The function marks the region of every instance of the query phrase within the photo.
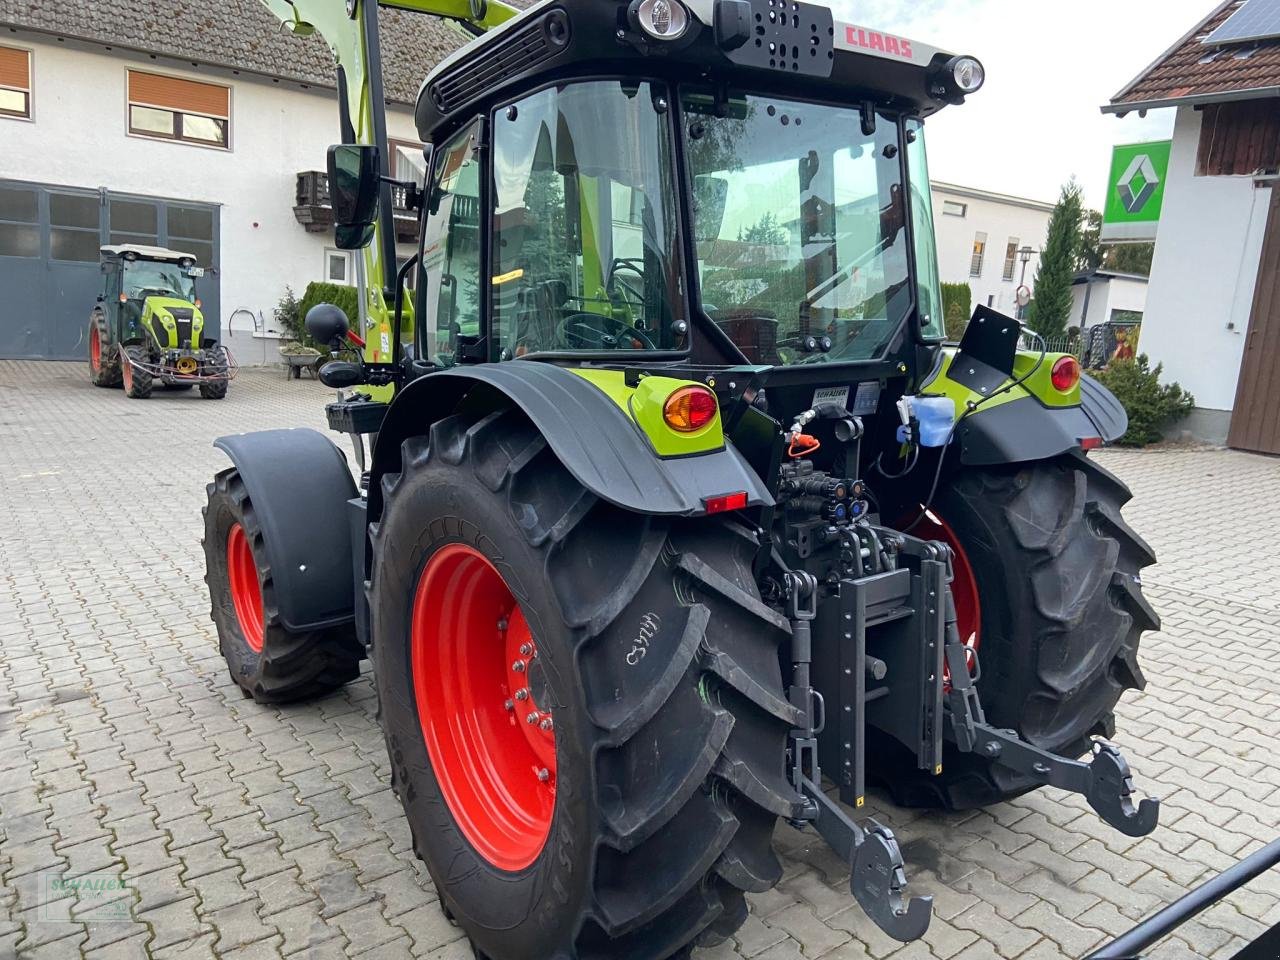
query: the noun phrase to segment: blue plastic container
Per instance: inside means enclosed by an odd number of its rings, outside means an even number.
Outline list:
[[[955,417],[955,403],[950,397],[916,397],[912,401],[915,415],[919,423],[919,441],[921,446],[931,448],[945,446],[949,441]]]

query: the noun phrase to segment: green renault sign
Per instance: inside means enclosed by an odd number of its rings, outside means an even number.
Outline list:
[[[1149,242],[1155,240],[1163,203],[1172,141],[1158,141],[1118,146],[1114,149],[1100,239],[1105,242],[1142,241]]]

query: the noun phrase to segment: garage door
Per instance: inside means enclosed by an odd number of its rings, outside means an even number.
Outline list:
[[[8,301],[0,309],[0,358],[79,359],[86,356],[85,334],[87,318],[101,287],[98,248],[105,243],[131,243],[165,246],[193,253],[202,267],[216,268],[218,260],[218,207],[90,189],[74,189],[0,180],[0,288]],[[208,321],[209,336],[219,336],[219,280],[215,271],[196,283]]]

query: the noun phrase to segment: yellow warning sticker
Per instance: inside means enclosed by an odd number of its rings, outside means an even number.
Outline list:
[[[491,281],[493,285],[500,285],[513,280],[521,278],[525,272],[522,268],[518,268],[509,272],[499,275],[493,277]]]

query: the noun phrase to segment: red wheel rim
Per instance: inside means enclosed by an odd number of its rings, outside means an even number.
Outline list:
[[[229,531],[227,541],[227,565],[231,599],[241,631],[248,646],[256,653],[262,652],[264,637],[262,596],[256,566],[248,539],[240,523],[235,523]]]
[[[420,727],[442,795],[462,833],[483,859],[503,871],[518,871],[532,864],[542,852],[551,827],[556,791],[555,731],[552,715],[538,704],[541,676],[536,642],[510,589],[491,562],[471,546],[453,543],[434,553],[423,570],[415,592],[411,628],[411,667]]]
[[[962,642],[974,651],[979,650],[981,639],[981,607],[978,587],[972,566],[965,550],[954,530],[934,509],[929,508],[911,530],[911,534],[921,539],[943,541],[952,550],[952,566],[953,578],[950,586],[956,610],[957,628]],[[917,514],[914,510],[905,522],[909,523],[916,519]],[[944,663],[944,683],[949,675],[949,670]]]
[[[92,324],[90,332],[89,348],[91,367],[95,373],[99,371],[101,366],[101,351],[100,336],[98,328],[96,324]]]

